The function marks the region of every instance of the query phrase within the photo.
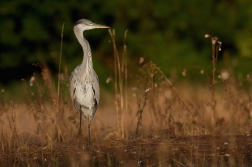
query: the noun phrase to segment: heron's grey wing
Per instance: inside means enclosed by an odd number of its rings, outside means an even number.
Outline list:
[[[95,97],[97,101],[97,105],[99,103],[100,95],[99,80],[99,79],[95,71],[93,70],[94,79],[93,82],[93,87],[95,94],[94,92],[95,96]]]
[[[76,77],[79,70],[79,66],[81,65],[78,65],[74,70],[71,75],[70,80],[70,93],[72,101],[73,101],[75,97],[74,96],[76,88],[76,83],[77,85],[76,81],[77,83],[77,78]]]
[[[91,119],[94,119],[94,116],[96,112],[98,105],[100,96],[99,81],[98,77],[93,69],[93,80],[92,84],[93,96],[94,94],[93,99],[93,110]]]
[[[77,74],[79,70],[79,66],[81,65],[78,65],[74,70],[71,75],[70,80],[70,93],[73,104],[73,106],[74,106],[76,110],[80,112],[81,108],[80,102],[79,104],[76,98],[76,88],[78,84]]]

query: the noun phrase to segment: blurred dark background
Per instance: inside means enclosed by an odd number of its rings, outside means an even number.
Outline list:
[[[119,1],[113,0],[108,1],[92,0],[81,1],[77,0],[65,1],[37,0],[31,1],[25,0],[13,1],[1,0],[0,5],[0,87],[6,87],[16,81],[20,81],[23,78],[29,80],[33,73],[42,71],[39,67],[33,64],[39,64],[42,66],[47,66],[56,77],[57,75],[60,50],[61,30],[64,21],[64,31],[63,49],[62,60],[62,71],[68,71],[70,73],[82,60],[82,50],[73,33],[73,25],[78,19],[86,18],[96,23],[108,25],[116,31],[116,40],[120,50],[124,40],[124,33],[128,28],[128,33],[126,41],[128,61],[133,71],[137,66],[140,56],[157,64],[168,77],[172,71],[176,70],[179,76],[184,69],[194,71],[193,73],[188,72],[187,78],[197,81],[200,70],[195,75],[195,67],[207,71],[211,71],[211,44],[209,39],[203,38],[206,33],[214,36],[218,36],[223,45],[218,64],[219,69],[226,68],[232,69],[235,76],[241,79],[246,77],[251,72],[252,30],[252,2],[249,0],[225,0],[221,1],[215,0],[204,1],[200,0],[192,0],[188,1],[180,0],[162,0],[152,1],[140,0],[136,1],[130,0],[123,0]],[[103,29],[84,32],[84,34],[90,43],[92,49],[94,66],[101,80],[101,84],[105,84],[105,79],[113,74],[113,49],[108,31]]]

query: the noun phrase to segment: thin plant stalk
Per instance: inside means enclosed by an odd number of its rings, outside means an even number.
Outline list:
[[[127,35],[128,30],[126,30],[124,34],[124,52],[123,56],[124,54],[123,58],[124,56],[124,60],[125,74],[124,72],[125,76],[124,74],[125,86],[125,112],[127,115],[128,111],[128,98],[127,89],[128,91],[127,82],[127,57],[126,59],[127,53],[127,47],[125,43],[125,42]]]
[[[122,65],[121,74],[121,81],[119,78],[120,90],[120,98],[122,112],[123,110],[125,111],[121,113],[121,124],[122,138],[124,138],[124,114],[127,113],[127,109],[126,111],[127,105],[127,98],[126,100],[127,88],[126,86],[127,82],[127,77],[126,73],[127,69],[126,62],[126,47],[127,49],[125,42],[128,30],[126,30],[124,34],[124,44],[122,56],[122,60],[121,65]],[[124,101],[125,99],[125,103],[124,105],[124,102]],[[124,106],[125,104],[125,108],[125,110],[124,107]],[[125,97],[123,96],[124,94],[125,96]]]
[[[212,48],[212,80],[210,85],[210,89],[212,94],[212,107],[213,111],[212,124],[214,124],[214,122],[216,119],[216,107],[217,101],[215,95],[215,86],[216,82],[215,78],[216,72],[216,66],[218,57],[218,53],[221,49],[222,42],[218,41],[218,37],[211,37],[211,36],[207,34],[206,33],[205,38],[211,38]]]
[[[117,128],[119,133],[120,131],[120,126],[119,121],[120,123],[119,114],[119,110],[117,96],[118,98],[118,92],[117,79],[118,81],[117,76],[118,78],[117,72],[118,74],[117,62],[118,54],[115,42],[115,32],[113,29],[112,32],[110,28],[109,31],[112,41],[114,53],[114,61],[115,59],[114,63],[115,79],[114,83],[115,95],[115,104],[117,119]]]
[[[124,139],[125,136],[123,135],[125,134],[124,129],[124,124],[123,115],[125,111],[128,111],[125,108],[125,104],[128,102],[125,102],[126,93],[127,89],[126,89],[125,85],[127,85],[127,77],[126,54],[126,48],[125,41],[127,33],[127,30],[125,31],[124,36],[124,43],[123,52],[121,58],[119,56],[115,41],[115,31],[113,30],[109,30],[110,35],[112,40],[114,52],[114,56],[115,80],[115,102],[117,118],[117,125],[118,131],[122,139]],[[118,89],[119,87],[119,91]]]
[[[61,38],[60,52],[59,63],[58,77],[57,92],[57,101],[56,105],[57,105],[56,110],[58,113],[59,109],[59,99],[60,85],[60,73],[61,67],[62,53],[63,41],[63,37],[64,25],[64,21],[62,25]]]
[[[216,51],[216,43],[218,39],[217,37],[214,37],[210,40],[212,40],[212,81],[211,85],[212,99],[213,105],[214,119],[213,117],[214,121],[216,117],[216,105],[215,90],[215,82],[216,84],[215,75],[216,70],[217,56],[218,51],[217,53]]]

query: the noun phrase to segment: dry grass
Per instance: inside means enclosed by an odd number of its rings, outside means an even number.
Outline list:
[[[0,125],[1,139],[0,162],[1,166],[107,166],[111,167],[118,166],[250,166],[252,163],[251,159],[252,151],[251,122],[251,93],[248,88],[243,88],[242,83],[247,82],[251,84],[251,80],[240,81],[231,76],[227,79],[217,78],[219,72],[213,69],[209,82],[210,87],[203,84],[195,86],[194,83],[182,83],[174,78],[167,78],[163,73],[154,63],[141,61],[138,74],[128,74],[126,59],[126,44],[121,57],[118,51],[113,39],[115,58],[115,76],[113,84],[115,84],[115,95],[103,94],[109,104],[101,103],[91,127],[91,149],[86,149],[87,133],[80,148],[76,141],[79,121],[79,115],[72,106],[68,91],[69,74],[60,74],[59,83],[54,83],[49,69],[43,65],[41,74],[33,74],[35,79],[30,83],[23,81],[21,87],[24,91],[24,98],[17,102],[3,102],[0,98]],[[83,132],[87,131],[87,126],[83,125]],[[217,60],[213,60],[213,68],[216,68],[215,64]],[[112,40],[115,34],[111,31]]]

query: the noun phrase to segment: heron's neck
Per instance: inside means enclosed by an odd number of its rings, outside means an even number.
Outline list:
[[[89,70],[93,69],[92,59],[91,50],[90,46],[87,40],[84,38],[83,33],[81,30],[76,28],[75,30],[74,28],[74,32],[77,39],[81,45],[83,50],[84,55],[83,56],[83,61],[81,65],[81,68],[86,72],[92,72]]]

